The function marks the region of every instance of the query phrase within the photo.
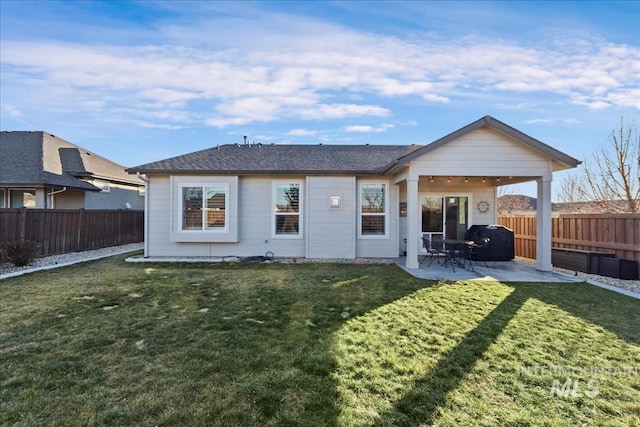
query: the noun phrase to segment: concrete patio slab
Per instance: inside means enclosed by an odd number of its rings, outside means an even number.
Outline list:
[[[533,264],[513,260],[511,261],[487,261],[487,267],[483,264],[477,265],[474,262],[473,271],[467,266],[467,268],[460,268],[456,266],[455,270],[449,265],[444,266],[434,262],[429,265],[429,259],[421,264],[419,269],[407,269],[405,266],[405,258],[398,258],[395,263],[409,273],[416,277],[429,280],[458,281],[479,280],[509,282],[585,282],[584,278],[574,276],[554,271],[546,272],[537,270]]]

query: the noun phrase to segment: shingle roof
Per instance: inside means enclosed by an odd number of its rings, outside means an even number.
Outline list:
[[[391,162],[421,147],[417,145],[300,145],[228,144],[130,168],[128,172],[155,173],[203,173],[208,172],[238,174],[263,174],[316,173],[320,174],[333,173],[379,174],[384,172]]]
[[[136,184],[144,184],[141,180],[126,173],[124,167],[73,144],[42,131],[5,131],[0,133],[0,184],[7,185],[43,185],[55,187],[65,187],[93,191],[100,189],[78,178],[102,178],[120,182]]]
[[[414,159],[435,150],[451,141],[482,127],[488,127],[517,141],[553,160],[559,170],[575,167],[581,162],[517,130],[490,116],[486,116],[456,131],[425,146],[411,145],[290,145],[234,144],[224,145],[130,168],[129,173],[141,172],[146,174],[161,173],[207,173],[230,174],[276,174],[309,173],[326,174],[333,173],[370,174],[393,173]]]

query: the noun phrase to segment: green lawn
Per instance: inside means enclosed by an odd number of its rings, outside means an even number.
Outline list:
[[[584,284],[521,284],[490,282],[440,283],[417,280],[393,265],[295,264],[241,265],[125,264],[120,256],[0,281],[0,425],[119,425],[322,426],[509,425],[513,426],[640,425],[640,301]]]

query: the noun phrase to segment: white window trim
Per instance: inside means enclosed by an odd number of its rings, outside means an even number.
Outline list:
[[[289,180],[284,179],[280,180],[272,180],[271,215],[270,225],[271,231],[271,238],[276,239],[303,239],[304,234],[303,231],[304,218],[303,214],[304,208],[304,188],[302,180]],[[284,213],[277,213],[275,208],[277,199],[276,186],[281,184],[298,184],[300,189],[299,193],[298,210],[298,234],[276,234],[275,230],[276,226],[276,215],[281,215]],[[289,213],[292,216],[297,214]],[[284,215],[288,215],[285,212]]]
[[[190,234],[201,233],[229,233],[229,183],[221,183],[209,182],[205,183],[199,182],[192,182],[190,183],[186,182],[178,184],[178,198],[179,202],[178,217],[178,233]],[[185,230],[182,228],[184,211],[183,204],[183,187],[198,187],[203,188],[203,205],[204,203],[204,189],[208,187],[225,187],[225,228],[208,229],[204,228],[206,221],[204,217],[207,210],[202,206],[203,224],[203,228],[196,230]]]
[[[389,239],[390,235],[389,224],[389,209],[390,187],[388,181],[365,181],[367,180],[358,182],[358,208],[357,231],[357,235],[359,239]],[[384,215],[385,219],[385,235],[374,235],[362,234],[362,218],[363,214],[362,209],[362,185],[379,184],[384,186],[385,201],[384,202],[384,214],[372,214],[381,216]]]

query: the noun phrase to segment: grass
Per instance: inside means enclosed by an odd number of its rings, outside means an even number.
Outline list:
[[[508,425],[515,426],[640,425],[640,301],[584,284],[521,284],[490,282],[438,283],[414,279],[395,266],[315,264],[229,265],[125,264],[122,256],[1,281],[0,286],[0,425],[162,425],[321,426]]]

